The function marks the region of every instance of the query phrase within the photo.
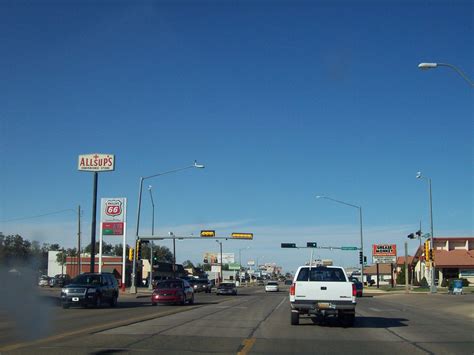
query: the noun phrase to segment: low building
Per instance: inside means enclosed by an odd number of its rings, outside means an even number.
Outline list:
[[[386,285],[391,284],[393,275],[392,276],[392,271],[395,271],[391,264],[373,264],[368,266],[364,267],[364,282],[370,285],[372,280],[373,280],[375,286],[377,283],[377,274],[378,276],[379,285]],[[378,265],[378,273],[377,270],[377,265]]]
[[[470,283],[474,283],[474,237],[439,237],[433,239],[434,243],[433,253],[435,272],[435,283],[441,285],[444,279],[463,278],[467,279]],[[426,257],[424,254],[424,248],[422,244],[418,249],[414,257],[412,264],[415,270],[415,280],[419,282],[425,277],[428,283],[431,284],[431,263],[426,261]]]

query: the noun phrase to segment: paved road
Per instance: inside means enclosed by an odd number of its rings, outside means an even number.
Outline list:
[[[335,319],[322,324],[315,324],[309,319],[301,319],[300,326],[290,326],[289,304],[286,292],[265,294],[262,288],[241,289],[241,295],[227,297],[201,294],[201,304],[197,306],[175,307],[157,307],[155,318],[123,326],[112,325],[105,330],[89,330],[68,336],[59,336],[48,340],[25,345],[11,352],[55,354],[72,353],[136,353],[141,352],[176,354],[198,353],[247,354],[321,353],[400,354],[427,354],[472,354],[474,350],[474,312],[473,307],[474,295],[453,296],[447,295],[393,294],[359,299],[355,327],[346,329]],[[115,311],[110,309],[96,310],[79,310],[82,314],[97,312],[97,316]],[[184,312],[160,316],[159,312],[171,312],[184,309]],[[141,309],[150,309],[143,303]]]

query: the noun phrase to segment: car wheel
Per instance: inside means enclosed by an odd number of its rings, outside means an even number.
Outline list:
[[[118,296],[116,295],[115,294],[111,300],[110,305],[112,307],[116,307],[118,302]]]
[[[291,325],[299,325],[299,313],[297,312],[291,312]]]
[[[193,305],[194,303],[194,295],[192,295],[191,299],[189,301],[189,305]]]
[[[68,304],[62,304],[62,308],[65,309],[67,309],[71,306]]]

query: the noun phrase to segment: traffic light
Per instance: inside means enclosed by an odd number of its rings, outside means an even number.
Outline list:
[[[359,264],[363,264],[363,253],[361,250],[359,253],[359,260],[360,260]]]
[[[139,239],[137,239],[136,246],[136,260],[141,260],[141,240]]]
[[[307,247],[310,248],[317,248],[317,243],[315,242],[307,242]]]
[[[421,229],[419,230],[415,233],[417,237],[421,237],[422,234]]]
[[[431,260],[430,255],[431,257],[430,250],[430,241],[428,240],[426,240],[424,246],[425,261],[429,261]]]
[[[133,261],[133,256],[134,250],[133,248],[129,248],[129,255],[128,257],[129,261]]]
[[[294,243],[281,243],[281,248],[296,248],[296,244]]]
[[[429,252],[429,257],[431,261],[434,261],[434,256],[433,249],[430,249]]]
[[[406,237],[409,239],[414,239],[415,238],[415,234],[413,233],[410,234]]]

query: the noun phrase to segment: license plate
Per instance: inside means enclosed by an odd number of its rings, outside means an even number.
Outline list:
[[[331,304],[329,303],[318,303],[317,305],[319,309],[327,309],[331,308]]]
[[[78,297],[74,297],[73,296],[72,301],[76,302],[80,300],[79,299]]]

